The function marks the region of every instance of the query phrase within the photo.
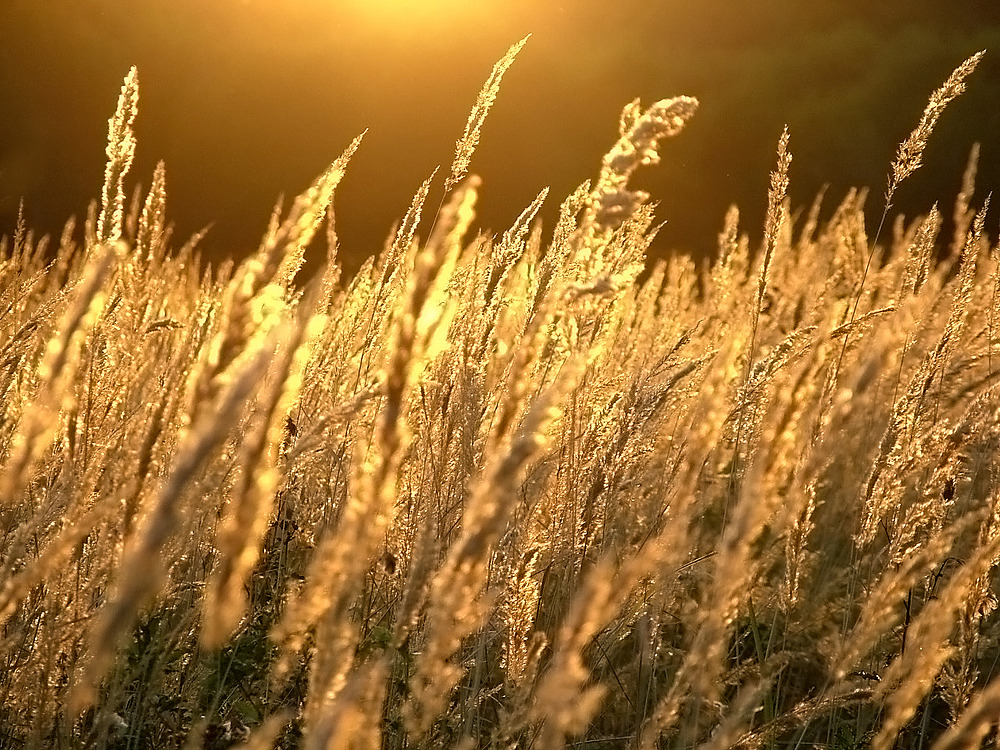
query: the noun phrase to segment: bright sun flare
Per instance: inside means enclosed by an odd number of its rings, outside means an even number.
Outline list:
[[[484,18],[496,10],[496,4],[490,0],[348,0],[347,4],[354,15],[376,21],[398,26],[409,25],[440,24],[444,23],[449,25]]]

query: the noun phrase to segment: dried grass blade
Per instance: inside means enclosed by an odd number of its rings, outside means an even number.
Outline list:
[[[105,179],[102,191],[102,208],[97,224],[97,241],[101,243],[114,243],[120,238],[122,228],[124,199],[123,180],[131,165],[136,147],[136,139],[132,126],[137,112],[138,100],[138,80],[136,67],[134,65],[126,76],[122,86],[115,114],[109,121],[107,153],[108,161],[105,172]]]
[[[529,38],[530,33],[510,47],[504,55],[494,66],[491,73],[479,94],[465,126],[465,130],[457,145],[449,176],[445,182],[445,191],[449,192],[467,174],[471,159],[479,142],[482,126],[497,97],[503,76]]]

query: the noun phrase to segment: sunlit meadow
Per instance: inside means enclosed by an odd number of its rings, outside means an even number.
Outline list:
[[[0,255],[0,619],[0,748],[555,748],[904,747],[965,748],[995,737],[1000,705],[995,565],[1000,558],[1000,350],[996,339],[1000,259],[986,232],[988,199],[974,200],[975,152],[959,195],[913,219],[894,218],[896,188],[919,166],[937,120],[980,61],[974,54],[939,87],[888,169],[884,190],[844,195],[828,221],[821,202],[800,211],[786,201],[794,140],[779,132],[764,221],[721,216],[717,256],[700,266],[680,253],[653,265],[645,257],[657,229],[653,202],[629,181],[697,125],[697,100],[683,97],[627,105],[596,176],[563,201],[554,227],[536,222],[545,191],[498,237],[476,233],[474,155],[484,122],[524,39],[497,63],[477,99],[449,169],[431,172],[379,253],[348,280],[339,274],[333,196],[363,133],[291,205],[276,208],[258,251],[241,263],[210,267],[199,260],[198,237],[177,242],[166,219],[168,171],[161,163],[144,194],[131,188],[140,74],[127,74],[109,130],[103,191],[86,221],[50,244],[19,224]],[[326,257],[317,274],[300,273],[307,248]]]

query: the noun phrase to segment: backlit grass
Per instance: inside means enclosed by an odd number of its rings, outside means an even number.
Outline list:
[[[913,220],[893,219],[896,188],[919,166],[933,127],[980,60],[972,56],[932,95],[924,116],[901,146],[879,198],[852,191],[825,223],[819,205],[793,214],[786,199],[795,140],[781,133],[764,223],[744,231],[735,208],[723,220],[716,258],[700,266],[681,254],[646,264],[656,226],[650,197],[628,183],[665,148],[684,148],[682,128],[698,126],[694,98],[628,104],[598,175],[564,200],[553,228],[535,222],[545,191],[496,238],[474,230],[479,177],[467,175],[484,119],[523,40],[497,64],[476,104],[449,171],[428,177],[382,251],[349,280],[340,277],[330,204],[361,135],[289,207],[276,211],[257,252],[238,264],[200,263],[196,240],[177,244],[166,220],[167,171],[161,164],[144,199],[127,202],[140,78],[131,70],[109,126],[108,164],[99,207],[51,244],[19,225],[0,253],[0,619],[0,748],[478,748],[971,747],[993,733],[1000,700],[996,563],[1000,558],[1000,350],[996,342],[1000,257],[986,232],[988,200],[974,197],[974,158],[953,209],[955,232],[943,237],[941,207]],[[321,270],[307,280],[299,273],[307,246],[327,250]]]

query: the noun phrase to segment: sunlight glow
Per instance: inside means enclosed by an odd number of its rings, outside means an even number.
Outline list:
[[[353,16],[363,22],[379,24],[387,27],[408,28],[452,27],[474,21],[484,21],[494,16],[498,10],[498,3],[488,0],[346,0],[344,4]]]

